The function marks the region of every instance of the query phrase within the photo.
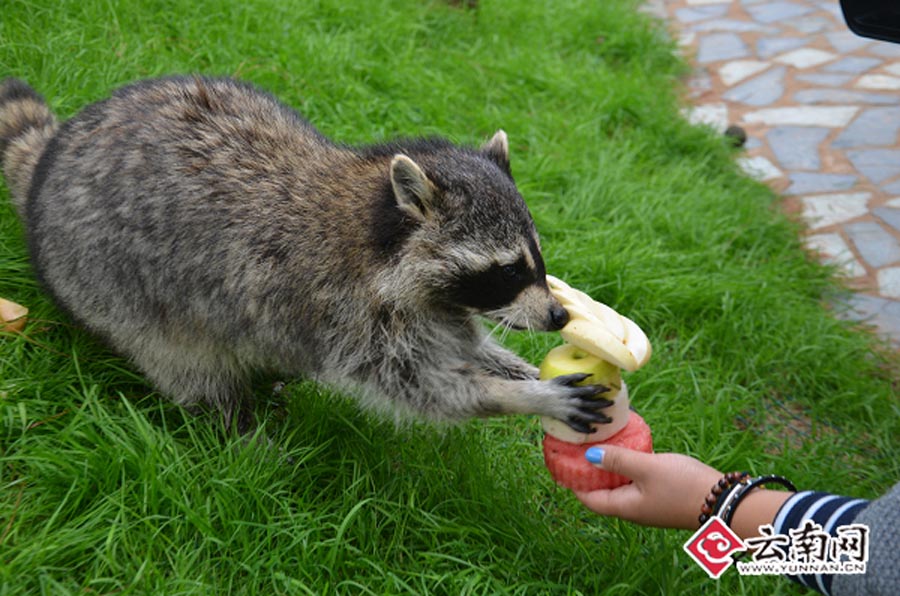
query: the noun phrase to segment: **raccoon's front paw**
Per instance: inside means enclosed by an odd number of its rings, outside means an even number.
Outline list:
[[[613,422],[611,418],[601,411],[611,406],[615,402],[598,396],[610,391],[609,387],[597,384],[593,385],[578,385],[590,376],[590,374],[578,373],[556,377],[545,382],[556,385],[561,391],[560,410],[549,415],[564,422],[574,430],[581,433],[589,433],[593,431],[592,424],[606,424]]]

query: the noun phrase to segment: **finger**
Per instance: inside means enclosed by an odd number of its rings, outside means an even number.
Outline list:
[[[573,491],[575,497],[591,510],[600,515],[620,517],[628,517],[623,514],[630,509],[630,505],[640,498],[640,492],[634,484],[629,484],[612,489],[605,489],[581,492]]]
[[[654,460],[652,454],[611,445],[603,445],[589,448],[585,454],[588,461],[607,471],[621,475],[636,481],[642,480],[651,474]]]

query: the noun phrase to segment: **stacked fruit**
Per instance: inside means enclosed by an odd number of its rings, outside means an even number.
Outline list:
[[[595,425],[592,433],[579,433],[562,421],[546,417],[541,420],[546,434],[543,443],[545,464],[556,482],[575,491],[584,491],[618,487],[631,481],[626,478],[600,469],[587,462],[583,454],[589,447],[600,444],[613,444],[648,452],[652,451],[652,439],[650,429],[643,419],[630,408],[628,389],[621,377],[621,369],[634,372],[650,359],[651,346],[645,334],[634,322],[555,277],[547,276],[551,291],[569,313],[570,320],[560,333],[566,343],[550,351],[540,366],[541,379],[577,373],[591,373],[582,383],[609,387],[597,398],[612,401],[612,405],[603,410],[612,422]]]

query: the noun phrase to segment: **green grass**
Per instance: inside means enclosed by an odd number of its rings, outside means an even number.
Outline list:
[[[38,88],[63,118],[128,81],[169,72],[237,75],[265,87],[304,113],[326,134],[346,143],[376,141],[396,135],[439,134],[460,142],[479,143],[502,126],[510,135],[514,173],[538,223],[549,270],[637,320],[653,340],[655,355],[646,367],[628,377],[635,403],[654,430],[657,449],[691,453],[720,468],[783,473],[800,486],[874,498],[900,477],[896,360],[869,336],[832,317],[826,305],[842,293],[831,272],[808,259],[772,193],[738,173],[731,150],[708,130],[688,126],[679,116],[679,78],[686,70],[659,29],[625,0],[482,0],[474,11],[435,1],[144,0],[5,0],[0,17],[0,76],[17,75]],[[359,413],[350,401],[309,383],[290,383],[277,404],[262,405],[266,431],[282,453],[249,448],[204,417],[194,418],[163,401],[121,360],[65,320],[39,289],[29,268],[24,238],[2,187],[0,202],[0,295],[30,306],[33,317],[24,336],[0,336],[0,594],[427,594],[795,594],[783,578],[742,578],[732,571],[714,583],[681,552],[688,533],[650,529],[595,516],[550,482],[541,464],[538,421],[524,418],[473,422],[453,428],[414,426],[401,429]],[[507,341],[535,363],[559,338],[553,334],[518,334]]]

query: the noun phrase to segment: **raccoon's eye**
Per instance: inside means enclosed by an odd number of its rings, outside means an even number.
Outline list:
[[[514,264],[510,264],[501,266],[501,272],[504,277],[508,279],[515,279],[518,274],[518,267]]]

